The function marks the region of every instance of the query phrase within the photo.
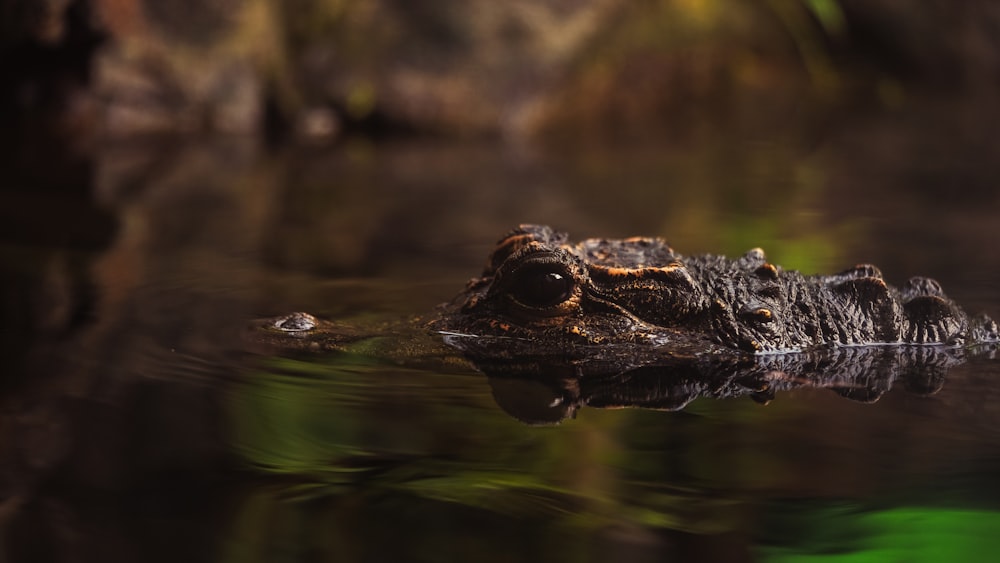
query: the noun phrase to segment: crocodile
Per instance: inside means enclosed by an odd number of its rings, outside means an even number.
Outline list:
[[[769,263],[761,249],[752,249],[736,260],[714,255],[682,257],[660,238],[588,239],[572,243],[567,235],[541,225],[521,225],[499,240],[480,276],[473,278],[453,300],[441,306],[434,318],[369,330],[299,312],[253,322],[250,341],[267,350],[363,352],[392,362],[434,368],[461,367],[447,349],[456,349],[490,380],[498,406],[525,422],[548,425],[574,415],[579,407],[638,407],[677,411],[698,397],[728,398],[746,395],[765,404],[778,391],[807,387],[829,388],[849,399],[873,403],[898,380],[910,391],[928,395],[940,389],[949,370],[972,359],[994,359],[998,345],[997,324],[987,315],[968,316],[932,279],[915,276],[898,289],[886,283],[877,267],[865,263],[833,275],[806,275]]]
[[[799,352],[826,347],[892,345],[941,345],[961,348],[998,341],[997,323],[984,313],[972,317],[946,295],[938,282],[926,277],[912,277],[899,289],[888,284],[876,266],[864,263],[833,275],[806,275],[769,263],[762,249],[754,248],[735,260],[716,255],[686,257],[675,252],[663,239],[643,237],[620,239],[592,238],[573,243],[566,234],[541,225],[521,225],[499,240],[481,276],[474,278],[430,326],[444,333],[495,337],[534,342],[552,351],[595,346],[666,347],[692,355],[738,353],[758,355]]]

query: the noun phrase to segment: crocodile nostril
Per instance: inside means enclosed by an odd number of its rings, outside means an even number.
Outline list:
[[[285,332],[300,332],[312,330],[318,325],[319,321],[313,316],[307,313],[296,312],[277,319],[274,323],[274,327]]]

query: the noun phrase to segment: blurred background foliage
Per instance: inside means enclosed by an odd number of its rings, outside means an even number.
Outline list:
[[[418,132],[448,135],[600,140],[686,134],[712,123],[761,127],[788,121],[829,119],[832,112],[863,106],[897,108],[927,93],[994,95],[998,63],[995,29],[1000,10],[986,0],[923,2],[918,10],[889,0],[752,0],[736,3],[719,0],[513,0],[509,2],[432,0],[417,3],[398,0],[220,0],[164,2],[137,0],[2,0],[1,71],[13,85],[3,106],[23,109],[60,105],[67,121],[95,120],[102,134],[112,136],[199,131],[246,132],[324,139],[359,130],[369,134]]]

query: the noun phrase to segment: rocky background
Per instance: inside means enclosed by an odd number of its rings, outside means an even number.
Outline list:
[[[745,120],[749,126],[862,105],[895,106],[927,93],[994,96],[1000,72],[999,7],[986,0],[921,2],[920,10],[897,0],[754,0],[736,3],[719,0],[515,0],[499,3],[488,0],[176,0],[1,0],[0,79],[4,85],[0,108],[5,122],[36,129],[43,122],[66,131],[83,144],[94,135],[109,138],[210,131],[287,138],[331,139],[357,131],[375,135],[424,133],[436,135],[605,139],[678,133],[712,120]]]

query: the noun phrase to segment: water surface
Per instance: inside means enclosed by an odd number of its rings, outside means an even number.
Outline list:
[[[748,398],[697,399],[679,411],[582,407],[559,425],[533,426],[514,418],[494,400],[495,384],[431,335],[415,332],[361,340],[345,354],[286,354],[249,347],[243,337],[250,319],[302,310],[379,333],[387,322],[429,314],[479,272],[494,241],[517,222],[548,223],[577,237],[663,235],[680,253],[736,253],[763,246],[772,262],[808,273],[831,272],[862,262],[875,262],[894,285],[916,274],[934,277],[966,308],[1000,317],[1000,254],[995,249],[1000,202],[995,145],[988,134],[959,115],[930,109],[853,120],[823,132],[775,131],[750,136],[707,133],[663,144],[545,150],[483,142],[453,144],[425,139],[264,152],[251,144],[227,141],[109,148],[98,155],[90,173],[38,183],[39,173],[20,171],[2,194],[8,219],[2,231],[4,332],[3,499],[0,516],[8,561],[416,561],[907,560],[969,560],[997,550],[994,530],[1000,526],[1000,362],[982,357],[951,370],[939,391],[918,393],[896,383],[875,402],[859,402],[822,388],[779,392],[766,407]]]

